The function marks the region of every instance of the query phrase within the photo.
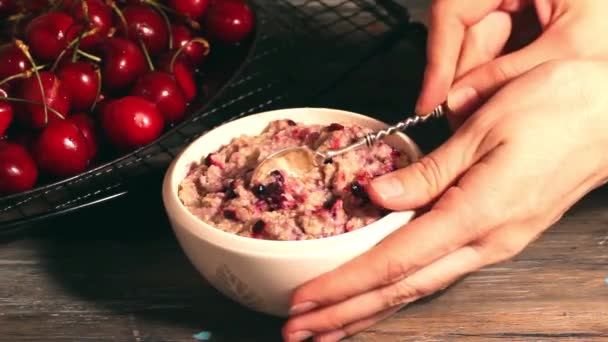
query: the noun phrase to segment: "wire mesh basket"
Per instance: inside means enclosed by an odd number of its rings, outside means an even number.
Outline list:
[[[237,75],[215,91],[219,96],[192,113],[188,119],[171,129],[155,142],[131,153],[97,166],[78,176],[44,185],[27,192],[0,198],[0,232],[55,215],[72,211],[121,196],[141,186],[142,179],[161,174],[183,147],[207,131],[221,124],[256,112],[292,106],[306,106],[311,99],[335,85],[339,80],[384,48],[393,44],[409,30],[420,29],[410,19],[406,9],[391,0],[251,0],[250,4],[255,11],[257,21],[255,42]]]

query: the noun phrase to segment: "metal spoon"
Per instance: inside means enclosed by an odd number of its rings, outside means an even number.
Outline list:
[[[340,149],[330,150],[323,152],[314,150],[307,146],[297,146],[285,148],[277,151],[269,155],[262,160],[253,171],[250,183],[255,184],[260,182],[274,170],[282,170],[292,176],[297,177],[305,174],[309,172],[314,168],[322,165],[327,161],[339,155],[355,150],[364,146],[370,148],[378,141],[389,135],[405,130],[410,127],[427,121],[432,118],[437,118],[442,117],[447,110],[445,103],[437,107],[430,113],[424,116],[416,115],[387,128],[368,134],[352,144]]]

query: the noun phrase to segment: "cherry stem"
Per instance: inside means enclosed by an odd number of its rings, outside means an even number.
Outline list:
[[[44,65],[40,66],[35,67],[37,68],[32,68],[21,73],[15,74],[8,77],[0,81],[0,85],[2,85],[13,80],[21,78],[27,78],[31,77],[33,72],[34,72],[34,69],[41,70],[48,66],[49,65]]]
[[[169,50],[173,49],[174,42],[173,41],[173,34],[171,28],[171,24],[170,20],[165,11],[164,6],[153,0],[143,0],[147,3],[156,9],[163,18],[167,27],[168,31],[169,39]]]
[[[78,54],[91,60],[97,63],[99,63],[103,60],[101,58],[86,52],[79,49],[76,50]]]
[[[61,113],[54,109],[46,105],[46,103],[42,103],[37,101],[28,100],[19,98],[0,96],[0,100],[3,100],[11,102],[19,102],[31,104],[36,105],[42,105],[45,107],[54,114],[58,116],[59,118],[64,119],[66,118],[61,114]]]
[[[13,15],[12,15],[7,18],[6,21],[10,21],[9,22],[13,21],[17,21],[17,22],[24,18],[28,16],[28,14],[22,13],[18,13]]]
[[[184,15],[163,4],[159,2],[152,0],[143,0],[147,3],[153,6],[163,10],[163,11],[168,12],[174,15],[181,16],[183,16]]]
[[[76,62],[77,58],[77,50],[78,52],[80,46],[81,40],[85,38],[85,34],[87,33],[83,28],[83,30],[79,36],[76,43],[75,48],[72,54],[72,62]],[[90,21],[88,5],[86,1],[87,0],[81,0],[81,5],[83,13],[84,20],[87,25],[90,25]],[[95,27],[90,31],[96,31],[96,27]]]
[[[125,35],[128,39],[128,24],[124,15],[120,9],[113,0],[107,0],[106,2],[116,13],[122,23],[124,27],[125,33]]]
[[[75,52],[76,51],[80,51],[78,48],[81,39],[94,34],[98,31],[97,27],[95,27],[89,31],[85,31],[81,33],[78,37],[73,40],[63,49],[54,62],[53,67],[52,65],[51,71],[54,71],[57,67],[62,58],[64,57],[68,50],[75,46],[76,46]],[[73,55],[72,60],[72,62],[76,60]]]
[[[32,65],[33,69],[39,85],[42,100],[44,108],[44,124],[48,123],[48,107],[43,85],[42,80],[36,66],[36,62],[31,55],[28,46],[22,41],[16,38],[15,42],[16,46],[20,49]]]
[[[181,46],[172,57],[169,70],[173,75],[174,71],[174,66],[177,60],[177,59],[188,45],[192,43],[200,43],[204,46],[205,50],[205,54],[204,57],[208,55],[210,51],[210,46],[209,42],[205,39],[200,37],[197,37],[190,40]]]
[[[139,43],[143,52],[149,67],[150,71],[154,71],[155,69],[152,59],[142,39],[139,39]]]
[[[91,107],[90,110],[92,112],[94,111],[99,98],[101,93],[102,87],[102,76],[101,72],[99,68],[95,68],[95,71],[98,77],[98,87],[97,91],[96,98]]]

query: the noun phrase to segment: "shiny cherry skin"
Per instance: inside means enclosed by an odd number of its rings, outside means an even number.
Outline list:
[[[172,24],[171,28],[174,42],[174,49],[176,50],[186,45],[186,47],[181,51],[180,57],[183,57],[187,63],[194,67],[201,65],[206,58],[209,52],[207,48],[202,44],[198,42],[190,42],[190,40],[194,38],[193,32],[186,26],[182,24]]]
[[[8,43],[0,46],[0,81],[10,76],[22,73],[27,70],[31,69],[32,65],[27,58],[19,48],[13,43]]]
[[[86,22],[86,18],[81,1],[71,1],[72,3],[64,6],[69,6],[69,12],[77,23],[77,31],[80,33],[83,29],[85,32],[96,28],[97,32],[82,39],[79,44],[79,48],[88,52],[94,52],[100,43],[108,34],[113,25],[113,13],[111,7],[106,4],[103,0],[85,0],[87,5],[88,15],[90,22],[89,26],[83,27]]]
[[[36,17],[29,22],[25,29],[25,39],[30,48],[32,55],[36,58],[41,61],[49,62],[55,60],[68,44],[71,41],[77,36],[77,31],[72,29],[74,22],[71,16],[63,12],[54,11]]]
[[[89,154],[86,139],[77,125],[71,121],[65,120],[50,123],[46,128],[44,128],[34,142],[32,148],[32,153],[35,160],[41,171],[55,177],[66,177],[73,176],[87,169],[89,158]]]
[[[23,125],[37,130],[45,127],[47,123],[61,120],[61,118],[51,111],[47,111],[49,116],[45,117],[42,94],[37,77],[34,75],[23,81],[21,91],[19,97],[25,100],[33,101],[37,103],[27,103],[19,105],[19,110],[16,111],[16,119]],[[65,118],[70,113],[70,98],[67,90],[60,79],[54,73],[48,72],[40,72],[40,76],[47,105],[57,111]]]
[[[149,144],[160,136],[164,127],[164,121],[162,116],[157,109],[155,104],[143,98],[135,96],[126,96],[121,98],[113,100],[107,104],[103,111],[101,126],[104,133],[109,142],[117,149],[121,151],[129,151]]]
[[[193,101],[197,94],[197,86],[194,77],[194,72],[190,66],[181,58],[177,58],[172,70],[171,67],[171,61],[174,51],[163,55],[159,61],[158,69],[173,75],[176,81],[183,93],[187,102]]]
[[[187,16],[191,19],[195,20],[199,20],[204,14],[209,4],[209,0],[169,0],[168,6],[176,12]]]
[[[38,168],[30,153],[22,146],[16,143],[4,141],[0,141],[0,194],[11,194],[18,193],[29,190],[34,186],[38,178]]]
[[[14,116],[14,114],[13,107],[11,103],[7,101],[0,101],[0,136],[4,136],[4,135],[11,124],[13,120]]]
[[[183,62],[177,61],[174,66],[173,70],[173,74],[178,84],[183,92],[187,102],[193,101],[197,94],[197,86],[194,77],[193,71]]]
[[[172,75],[166,72],[160,71],[156,71],[145,74],[141,77],[134,86],[132,90],[131,95],[144,98],[155,104],[158,110],[163,117],[166,123],[174,123],[180,121],[184,116],[186,109],[186,101],[183,92]]]
[[[89,161],[94,160],[97,154],[99,147],[100,141],[99,143],[98,135],[96,130],[95,121],[91,117],[91,116],[85,113],[76,113],[72,115],[66,120],[76,124],[85,138],[87,143],[88,159]]]
[[[224,0],[222,1],[215,1],[211,3],[203,18],[203,27],[205,27],[208,35],[214,40],[229,44],[233,44],[241,41],[248,36],[254,26],[254,16],[252,11],[248,5],[242,1]]]
[[[104,88],[111,93],[120,92],[127,88],[131,87],[138,77],[145,73],[147,69],[145,57],[141,49],[133,42],[125,38],[119,37],[112,37],[107,40],[103,48],[105,53],[103,62],[102,73]]]
[[[148,52],[151,56],[155,56],[159,54],[163,51],[168,48],[169,36],[169,28],[163,18],[155,9],[150,6],[141,4],[127,5],[122,11],[127,23],[128,31],[124,33],[124,25],[117,25],[117,28],[121,35],[131,40],[137,44],[142,40]]]
[[[100,85],[100,75],[94,64],[83,60],[79,60],[81,61],[62,63],[56,71],[58,77],[62,82],[70,97],[71,103],[71,110],[76,111],[84,111],[90,109],[97,98]]]

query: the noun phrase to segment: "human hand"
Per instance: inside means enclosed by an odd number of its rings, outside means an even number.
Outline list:
[[[428,39],[427,66],[420,96],[416,108],[416,113],[425,114],[447,99],[447,104],[451,111],[447,116],[453,127],[458,127],[476,108],[510,80],[546,61],[563,58],[608,57],[608,42],[597,38],[608,32],[608,21],[604,18],[608,10],[608,1],[586,0],[434,0],[430,10],[430,23]]]
[[[378,204],[394,210],[404,210],[431,205],[429,210],[389,236],[374,248],[336,269],[308,282],[295,291],[292,301],[294,314],[283,327],[285,341],[299,341],[311,335],[318,341],[326,342],[335,341],[363,330],[394,313],[406,304],[445,288],[461,277],[482,267],[509,259],[517,254],[562,216],[579,199],[593,189],[604,183],[608,176],[608,155],[604,152],[608,145],[608,102],[603,85],[608,76],[608,62],[590,61],[551,61],[534,68],[503,87],[475,113],[442,145],[410,166],[377,178],[370,183],[368,190],[371,199]]]

